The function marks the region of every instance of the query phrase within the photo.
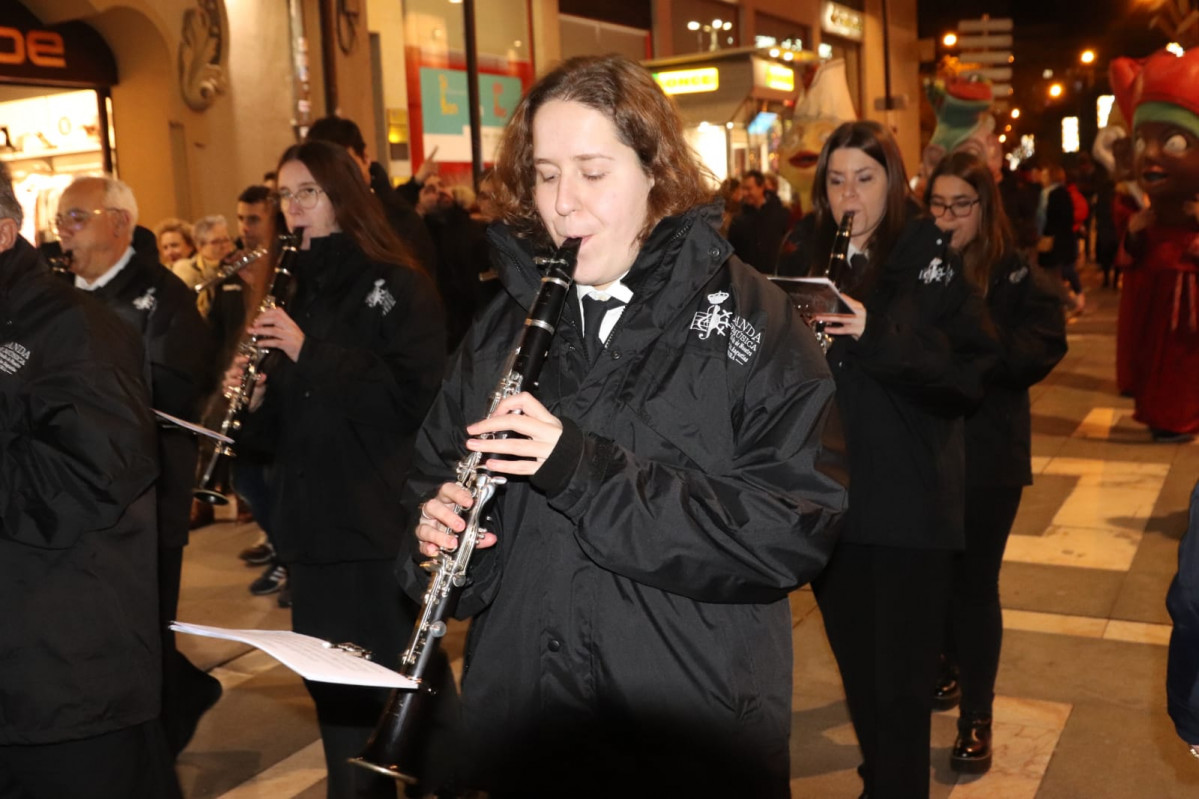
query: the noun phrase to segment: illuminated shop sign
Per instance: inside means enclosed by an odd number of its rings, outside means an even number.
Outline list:
[[[769,88],[786,92],[792,92],[795,88],[794,70],[780,64],[768,63],[766,66],[765,85]]]
[[[78,87],[105,87],[115,85],[118,79],[115,60],[104,41],[95,30],[81,22],[70,22],[46,27],[20,3],[4,0],[0,5],[0,84],[11,83],[51,84]]]
[[[864,34],[864,16],[861,12],[834,2],[825,2],[821,18],[823,31],[855,41],[862,41]]]
[[[663,92],[669,95],[710,92],[715,91],[719,88],[719,72],[716,67],[667,71],[654,73],[653,77],[657,81]]]

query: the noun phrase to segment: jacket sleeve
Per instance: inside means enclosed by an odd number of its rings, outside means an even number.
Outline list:
[[[935,297],[918,320],[896,320],[885,309],[868,312],[866,328],[859,340],[849,344],[862,368],[875,379],[933,412],[951,416],[965,414],[982,399],[983,378],[997,357],[997,346],[981,292],[968,283],[955,260],[953,268],[957,275],[946,284],[933,282],[913,290],[935,292]]]
[[[148,490],[157,473],[153,424],[142,374],[140,342],[117,319],[92,318],[88,327],[68,321],[58,326],[54,343],[38,356],[50,358],[16,396],[0,395],[0,417],[6,420],[0,435],[0,537],[25,545],[50,549],[68,549],[85,533],[112,527],[132,501]],[[96,307],[88,315],[107,313]]]
[[[1199,744],[1199,483],[1191,495],[1189,528],[1180,545],[1178,571],[1167,594],[1167,607],[1174,624],[1168,652],[1167,681],[1168,712],[1175,724],[1178,735],[1189,744]]]
[[[150,319],[147,342],[151,373],[153,403],[157,409],[190,421],[198,421],[202,400],[214,389],[212,368],[214,340],[210,327],[197,310],[194,296],[179,279],[158,266],[159,274],[160,300]]]
[[[1001,353],[990,379],[997,384],[1018,389],[1028,388],[1044,379],[1067,352],[1066,326],[1060,298],[1049,283],[1048,276],[1043,270],[1022,265],[1028,271],[1022,282],[1018,306],[1012,320],[994,320]]]
[[[835,543],[835,521],[845,508],[847,477],[845,450],[834,399],[834,384],[817,344],[797,316],[790,313],[787,333],[759,351],[757,365],[788,357],[779,347],[789,348],[799,364],[788,379],[779,380],[771,370],[748,377],[742,411],[735,414],[732,458],[720,473],[645,458],[596,432],[576,432],[572,422],[555,452],[534,477],[533,483],[562,472],[568,476],[546,491],[549,504],[574,522],[578,544],[596,563],[631,580],[700,601],[730,603],[774,602],[821,571]]]
[[[394,280],[392,285],[397,305],[383,316],[383,345],[379,348],[349,347],[308,335],[293,370],[293,378],[321,392],[322,401],[350,418],[377,426],[384,420],[394,420],[405,433],[417,430],[439,385],[444,371],[446,358],[444,312],[429,279],[417,270],[407,270],[408,279],[402,291]]]

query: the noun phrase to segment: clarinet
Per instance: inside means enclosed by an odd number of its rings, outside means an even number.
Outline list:
[[[828,278],[833,285],[839,289],[841,281],[848,271],[848,250],[851,238],[854,211],[847,211],[843,215],[836,233],[829,259],[823,271],[819,276]],[[814,322],[813,329],[817,340],[826,355],[833,342],[832,336],[825,332],[825,322]]]
[[[454,510],[467,522],[454,551],[445,551],[422,565],[431,575],[416,624],[400,662],[402,675],[418,683],[416,691],[393,691],[381,718],[363,752],[349,762],[415,785],[423,740],[415,732],[436,689],[424,681],[426,671],[447,630],[446,621],[452,613],[462,589],[469,583],[467,569],[481,535],[482,512],[506,479],[482,467],[483,453],[471,452],[456,467],[457,484],[470,492],[473,502],[468,510],[455,505]],[[503,399],[534,387],[546,357],[573,280],[580,239],[568,239],[552,257],[535,259],[547,269],[517,344],[490,399],[489,419]],[[486,439],[506,437],[506,433],[484,435]]]
[[[242,416],[249,404],[259,374],[264,373],[264,361],[271,350],[257,346],[258,336],[250,336],[238,349],[249,357],[237,389],[226,394],[229,403],[219,429],[222,435],[232,437],[240,429]],[[226,459],[236,457],[233,445],[218,441],[193,494],[195,498],[213,505],[226,506],[231,488],[228,484],[228,469],[220,468]],[[274,308],[284,308],[290,293],[293,277],[290,271],[302,240],[303,228],[298,228],[291,233],[278,236],[282,251],[274,273],[271,288],[259,306],[259,313]],[[259,255],[242,265],[247,265]]]

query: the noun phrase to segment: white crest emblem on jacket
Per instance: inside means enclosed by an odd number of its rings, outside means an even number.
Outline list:
[[[0,371],[10,375],[16,373],[27,361],[31,355],[31,351],[19,343],[10,341],[0,345]]]
[[[381,307],[383,316],[388,314],[394,307],[396,303],[395,298],[385,286],[385,280],[379,279],[374,282],[374,287],[366,299],[366,303],[367,307]]]
[[[133,300],[133,305],[136,309],[144,311],[151,311],[156,307],[157,301],[155,294],[157,290],[153,287],[147,289],[145,293],[139,297]]]
[[[1029,269],[1027,265],[1023,265],[1018,269],[1010,273],[1008,277],[1009,281],[1013,284],[1019,284],[1029,273]]]
[[[919,273],[918,277],[923,283],[928,284],[935,282],[943,282],[947,284],[950,282],[953,276],[953,268],[947,265],[938,257],[934,257],[926,267]]]
[[[690,329],[700,331],[699,340],[706,340],[714,332],[722,336],[727,335],[730,319],[732,312],[719,307],[729,296],[727,292],[719,291],[706,296],[711,306],[705,311],[697,312],[693,318]]]

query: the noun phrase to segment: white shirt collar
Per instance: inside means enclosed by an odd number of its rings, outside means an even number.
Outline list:
[[[130,261],[134,255],[134,249],[130,245],[119,260],[104,273],[93,282],[89,283],[81,276],[75,275],[75,286],[86,291],[93,291],[102,287],[111,282]]]
[[[576,284],[577,295],[580,302],[585,297],[592,296],[601,300],[612,298],[618,299],[626,304],[631,300],[633,293],[623,282],[623,278],[628,275],[627,271],[603,290],[598,290],[594,287],[580,284]]]

